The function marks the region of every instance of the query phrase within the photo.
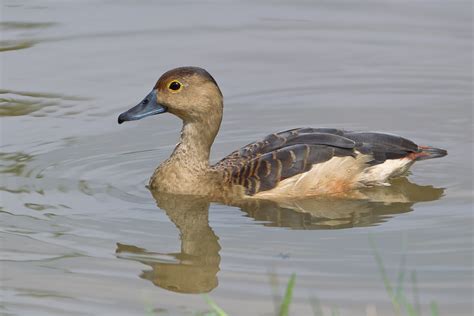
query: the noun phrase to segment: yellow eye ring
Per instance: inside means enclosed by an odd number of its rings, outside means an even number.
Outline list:
[[[181,90],[183,86],[183,84],[177,80],[173,80],[168,84],[168,88],[171,92],[175,93]]]

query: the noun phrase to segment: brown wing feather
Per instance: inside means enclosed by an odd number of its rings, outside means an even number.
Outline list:
[[[265,191],[276,187],[280,181],[310,170],[314,164],[320,163],[329,160],[334,157],[349,156],[354,156],[353,149],[338,148],[325,145],[318,145],[298,144],[281,148],[277,150],[257,156],[247,161],[243,164],[237,164],[233,166],[229,181],[234,184],[239,184],[244,186],[248,195],[252,195],[261,191]]]
[[[388,159],[397,159],[405,157],[409,154],[421,150],[416,144],[409,140],[395,135],[370,132],[354,132],[328,128],[298,128],[269,135],[261,141],[251,143],[232,153],[214,165],[214,168],[224,170],[226,182],[244,186],[247,194],[252,195],[262,191],[269,190],[277,186],[280,181],[310,170],[314,164],[325,162],[334,157],[356,156],[356,151],[373,157],[371,164],[381,163]]]
[[[262,140],[248,144],[240,149],[233,152],[217,163],[216,166],[223,165],[227,165],[234,160],[245,160],[254,158],[256,156],[264,154],[281,148],[287,146],[298,144],[314,144],[327,145],[344,148],[354,148],[355,142],[343,136],[344,131],[331,128],[297,128],[268,135]]]

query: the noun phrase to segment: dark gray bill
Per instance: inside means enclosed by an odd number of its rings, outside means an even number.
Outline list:
[[[120,124],[126,121],[138,120],[148,116],[154,115],[166,112],[167,108],[162,105],[157,103],[156,94],[154,90],[153,90],[137,105],[125,112],[119,115],[118,119],[118,123]]]

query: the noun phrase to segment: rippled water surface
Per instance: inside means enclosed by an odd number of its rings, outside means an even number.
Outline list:
[[[0,89],[1,141],[1,246],[0,313],[7,315],[188,315],[209,309],[200,293],[207,293],[231,315],[270,315],[274,310],[272,279],[278,278],[281,293],[290,274],[297,273],[292,309],[293,315],[312,315],[310,300],[319,299],[325,313],[336,307],[342,315],[394,314],[368,238],[372,235],[391,281],[396,284],[400,269],[404,271],[404,289],[411,302],[414,297],[427,315],[431,301],[437,303],[441,315],[471,315],[473,306],[472,148],[472,13],[470,1],[266,1],[218,1],[194,2],[78,0],[3,0],[0,28],[1,85]],[[151,194],[145,186],[154,167],[169,155],[178,139],[180,122],[169,114],[119,126],[115,118],[146,95],[162,72],[182,64],[202,66],[214,75],[225,96],[225,117],[212,152],[213,161],[243,145],[275,131],[302,126],[321,126],[397,133],[424,144],[448,149],[448,157],[421,162],[413,167],[409,180],[399,179],[391,187],[368,190],[364,199],[344,200],[310,199],[287,204],[263,203],[227,206],[200,199]]]

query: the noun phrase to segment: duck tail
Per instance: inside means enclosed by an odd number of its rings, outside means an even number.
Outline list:
[[[413,154],[413,160],[417,161],[429,159],[438,158],[443,157],[447,155],[447,150],[432,147],[428,146],[419,146],[419,152]]]

